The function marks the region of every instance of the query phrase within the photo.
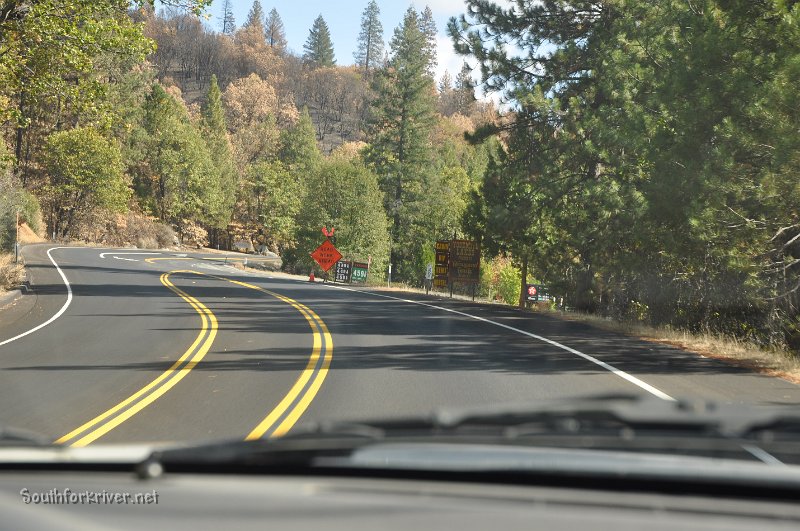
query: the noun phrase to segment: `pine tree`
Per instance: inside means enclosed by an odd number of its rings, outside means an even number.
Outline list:
[[[427,72],[431,77],[435,76],[436,67],[438,63],[437,58],[437,30],[436,25],[431,8],[426,6],[419,19],[419,26],[426,39],[424,46],[424,51],[427,57],[428,65]]]
[[[230,142],[228,136],[222,99],[216,76],[212,75],[204,104],[201,110],[201,130],[214,164],[217,170],[216,175],[219,180],[218,185],[221,195],[219,203],[215,205],[216,209],[211,214],[210,219],[217,228],[226,227],[231,218],[238,187],[238,178],[233,158]]]
[[[250,27],[256,25],[262,28],[262,31],[265,26],[265,14],[261,5],[258,0],[254,0],[254,1],[248,14],[244,27]]]
[[[316,133],[308,110],[305,106],[297,123],[292,127],[281,132],[280,141],[281,146],[279,154],[280,160],[299,178],[304,174],[313,169],[321,162],[321,156],[316,139]]]
[[[438,106],[440,114],[444,116],[451,116],[456,112],[455,95],[452,76],[450,74],[446,69],[437,86],[438,92],[439,105]]]
[[[320,14],[314,22],[305,45],[303,58],[306,63],[316,68],[333,66],[336,64],[332,42],[329,29],[327,24]]]
[[[202,123],[205,128],[209,131],[220,132],[226,132],[226,127],[225,118],[221,95],[216,75],[212,75],[210,80],[206,98],[201,109]]]
[[[383,29],[380,19],[380,8],[375,0],[371,0],[362,15],[361,30],[358,39],[358,48],[354,55],[355,63],[367,72],[380,67],[383,59],[384,53]]]
[[[424,50],[425,36],[420,27],[418,13],[412,8],[408,8],[401,25],[396,29],[390,45],[392,56],[387,67],[375,79],[376,98],[372,104],[370,130],[373,139],[366,156],[379,175],[381,188],[385,195],[385,207],[392,220],[392,262],[400,279],[416,281],[417,273],[411,257],[419,254],[425,243],[416,240],[412,229],[421,216],[419,200],[429,173],[433,154],[431,142],[431,133],[435,119],[435,93],[434,80],[427,74],[428,58]]]
[[[284,51],[287,45],[287,41],[285,32],[285,28],[281,18],[276,8],[272,8],[266,19],[265,30],[265,37],[268,45],[278,51]]]
[[[236,29],[235,19],[234,18],[232,4],[232,0],[224,0],[222,6],[221,32],[225,35],[232,36]]]
[[[444,94],[449,92],[453,90],[453,80],[448,70],[445,70],[443,75],[439,82],[438,89],[440,94]]]
[[[469,116],[474,111],[476,100],[472,77],[472,70],[468,63],[464,62],[460,71],[455,80],[455,84],[453,94],[454,97],[455,111],[465,116]]]

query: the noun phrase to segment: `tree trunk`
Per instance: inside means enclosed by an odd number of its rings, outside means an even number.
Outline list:
[[[521,281],[519,301],[519,307],[524,308],[526,303],[527,295],[526,286],[527,288],[528,264],[528,258],[526,254],[523,258],[521,269]]]

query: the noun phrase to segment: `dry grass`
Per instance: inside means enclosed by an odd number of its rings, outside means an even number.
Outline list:
[[[21,244],[42,243],[46,241],[45,239],[41,237],[37,234],[30,228],[28,224],[23,222],[19,227],[19,240]]]
[[[671,346],[706,357],[716,359],[761,373],[782,378],[800,385],[800,357],[786,350],[763,348],[757,345],[732,338],[707,333],[695,334],[683,331],[647,326],[639,323],[621,322],[590,315],[566,313],[560,316],[565,319],[584,322],[605,330],[616,332],[654,342]]]
[[[22,264],[14,264],[14,254],[0,254],[0,293],[21,285],[24,279],[24,268]]]

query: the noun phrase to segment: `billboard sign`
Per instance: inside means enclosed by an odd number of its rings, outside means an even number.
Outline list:
[[[369,266],[368,263],[358,262],[353,262],[352,267],[351,281],[354,283],[366,283],[367,279]]]
[[[480,246],[477,242],[468,240],[451,240],[449,248],[449,274],[451,282],[456,282],[473,284],[477,284],[480,279]]]
[[[336,264],[334,277],[334,281],[342,283],[350,283],[351,279],[352,266],[352,262],[348,261],[339,260]]]
[[[450,241],[444,240],[436,241],[435,250],[435,258],[433,282],[433,287],[446,288],[449,282],[449,255]]]

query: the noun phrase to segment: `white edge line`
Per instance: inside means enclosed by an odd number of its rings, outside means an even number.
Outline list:
[[[67,300],[58,312],[45,322],[25,332],[13,337],[0,342],[0,347],[22,338],[39,330],[47,326],[56,320],[64,313],[71,303],[73,296],[72,289],[68,281],[66,276],[54,259],[51,254],[52,250],[64,249],[69,247],[54,247],[47,250],[47,255],[61,277],[67,289]]]
[[[99,257],[104,259],[108,255],[118,256],[129,255],[159,255],[163,253],[145,252],[103,252],[105,253],[100,253]]]
[[[639,387],[662,400],[675,401],[676,399],[634,376],[598,359],[555,341],[508,325],[456,310],[422,302],[390,296],[382,294],[327,284],[322,284],[328,287],[343,290],[390,299],[411,304],[414,304],[452,313],[501,327],[541,341],[576,355],[591,362]]]

